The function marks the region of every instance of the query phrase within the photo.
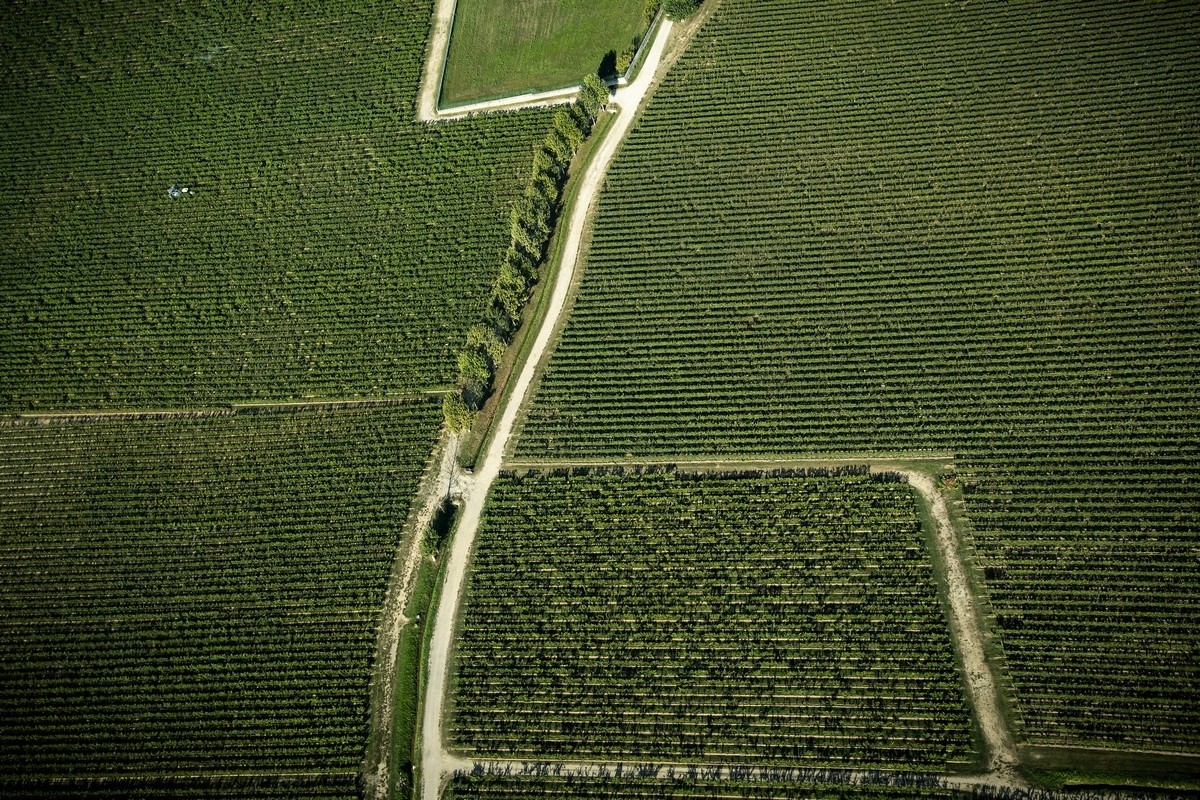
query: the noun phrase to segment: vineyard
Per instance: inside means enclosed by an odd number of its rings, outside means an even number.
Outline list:
[[[413,402],[353,410],[271,412],[165,419],[66,421],[0,427],[0,726],[0,795],[354,797],[366,740],[366,706],[379,612],[399,530],[406,518],[439,416],[436,403]]]
[[[1200,19],[1186,2],[1133,7],[1075,2],[998,7],[970,4],[814,6],[802,0],[725,0],[664,81],[609,171],[583,280],[560,342],[546,366],[516,450],[521,459],[753,457],[954,453],[1008,675],[1016,733],[1027,741],[1190,751],[1200,750],[1200,503],[1200,418],[1194,408],[1200,357],[1200,246],[1195,207],[1200,185],[1195,139],[1200,128]]]
[[[692,776],[667,781],[646,779],[635,776],[590,777],[586,778],[545,776],[515,778],[502,776],[476,775],[453,779],[444,796],[446,800],[467,800],[471,798],[494,800],[525,800],[569,798],[573,800],[704,800],[726,800],[731,797],[740,800],[903,800],[910,798],[925,800],[965,800],[970,794],[926,785],[911,787],[851,787],[837,784],[755,782],[705,779]]]
[[[414,121],[414,104],[431,12],[431,2],[291,3],[266,9],[219,2],[182,10],[175,3],[124,0],[100,4],[54,0],[8,4],[0,27],[0,290],[0,410],[194,407],[255,399],[392,396],[453,382],[453,351],[484,304],[507,240],[507,213],[529,168],[532,147],[550,126],[547,112],[530,112],[428,127]]]
[[[687,474],[670,471],[597,473],[565,470],[503,477],[494,487],[478,538],[459,624],[448,736],[454,751],[507,758],[661,760],[700,759],[751,763],[897,765],[919,769],[967,767],[973,760],[970,718],[910,487],[890,476],[857,474],[834,477]]]

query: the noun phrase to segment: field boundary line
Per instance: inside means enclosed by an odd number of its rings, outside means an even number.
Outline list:
[[[451,389],[430,389],[405,395],[387,398],[341,399],[321,399],[294,401],[239,403],[207,407],[167,409],[73,410],[0,414],[0,426],[7,425],[65,422],[81,422],[111,419],[132,421],[162,418],[183,418],[228,417],[258,413],[280,413],[310,410],[385,407],[425,401],[447,394]]]
[[[31,776],[26,778],[0,779],[0,787],[29,785],[66,786],[76,783],[142,782],[163,780],[174,781],[194,780],[201,781],[235,778],[261,779],[266,778],[279,778],[284,779],[303,778],[352,777],[358,776],[357,770],[344,768],[317,771],[283,770],[250,771],[178,772],[115,774],[109,773],[80,773],[65,777],[56,776],[48,777]]]
[[[397,542],[383,604],[378,617],[378,630],[369,690],[368,739],[361,770],[364,800],[382,800],[389,797],[393,778],[390,772],[396,725],[394,702],[398,677],[396,667],[403,628],[412,621],[405,614],[424,554],[423,533],[432,521],[444,497],[442,487],[452,479],[454,460],[459,440],[444,429],[426,465]]]
[[[714,459],[701,457],[604,459],[524,459],[516,458],[505,461],[503,468],[511,470],[537,470],[561,468],[597,468],[612,467],[673,466],[683,469],[716,470],[723,469],[767,470],[792,467],[867,465],[873,467],[899,467],[916,463],[947,466],[955,464],[955,456],[944,454],[928,454],[913,453],[876,456],[838,454],[834,455],[790,458],[722,458]]]
[[[528,778],[541,777],[646,778],[665,781],[684,779],[786,783],[811,783],[864,787],[915,786],[967,790],[984,787],[1007,792],[1029,792],[1025,784],[1014,781],[1007,776],[995,773],[976,775],[889,769],[857,769],[815,766],[762,765],[710,762],[618,761],[516,760],[477,758],[447,755],[446,762],[452,777],[479,775]],[[1042,800],[1057,798],[1071,798],[1078,800],[1119,797],[1124,795],[1109,793],[1054,792],[1045,790],[1033,790],[1036,794],[1021,794],[1016,797],[1034,796]]]
[[[1080,744],[1058,743],[1039,743],[1033,740],[1020,743],[1017,750],[1058,750],[1079,752],[1101,756],[1160,756],[1176,758],[1183,760],[1195,760],[1200,761],[1200,752],[1163,750],[1139,748],[1110,748]]]
[[[495,433],[471,487],[464,493],[458,524],[452,538],[440,600],[433,616],[433,631],[427,656],[427,681],[421,725],[421,796],[427,800],[438,800],[441,788],[449,773],[445,767],[442,734],[442,720],[449,674],[449,653],[468,561],[489,488],[500,472],[513,430],[564,306],[582,254],[583,231],[590,212],[602,188],[607,169],[634,120],[658,72],[663,53],[673,25],[666,19],[658,30],[644,67],[637,79],[617,92],[613,103],[618,109],[617,117],[596,150],[593,161],[581,175],[579,199],[567,222],[563,257],[550,298],[547,313],[504,407],[497,411]]]

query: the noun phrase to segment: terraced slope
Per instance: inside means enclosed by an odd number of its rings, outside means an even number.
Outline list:
[[[924,769],[961,767],[973,760],[969,713],[919,524],[913,490],[889,476],[693,475],[670,472],[596,474],[563,471],[502,478],[493,488],[469,575],[454,655],[447,746],[456,753],[526,760],[718,761],[752,763],[877,765]]]
[[[222,3],[183,8],[174,3],[127,0],[88,5],[54,0],[10,4],[0,22],[0,307],[0,410],[193,407],[257,399],[394,396],[453,381],[453,354],[485,300],[508,239],[508,209],[529,169],[532,145],[544,137],[550,115],[536,111],[428,127],[414,120],[414,103],[431,15],[431,1],[289,3],[269,9]]]
[[[422,402],[355,410],[288,412],[190,418],[58,422],[0,427],[0,761],[0,795],[225,796],[354,796],[366,741],[367,690],[382,599],[395,548],[440,416],[437,404]]]
[[[1200,418],[1195,409],[1196,374],[1200,374],[1200,152],[1200,20],[1187,2],[1131,7],[1070,1],[989,8],[975,4],[816,4],[800,0],[725,0],[659,90],[610,172],[579,297],[531,408],[517,451],[526,458],[740,456],[932,452],[957,454],[1011,680],[1019,734],[1030,740],[1200,750],[1200,566],[1196,554],[1200,520]]]

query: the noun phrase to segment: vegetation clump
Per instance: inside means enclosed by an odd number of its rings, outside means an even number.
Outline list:
[[[488,305],[479,321],[470,328],[464,348],[457,355],[458,374],[455,389],[445,397],[443,407],[446,424],[453,432],[464,432],[471,427],[476,413],[490,394],[496,370],[521,323],[522,311],[536,282],[561,206],[561,194],[568,176],[571,160],[591,133],[599,116],[607,106],[610,94],[608,86],[596,75],[590,74],[585,78],[578,100],[554,113],[551,127],[542,143],[535,148],[532,167],[522,194],[511,208],[509,218],[510,241],[491,291]]]

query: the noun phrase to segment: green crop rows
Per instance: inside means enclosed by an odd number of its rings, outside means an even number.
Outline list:
[[[909,486],[877,476],[705,476],[656,471],[644,474],[589,474],[564,471],[504,477],[494,486],[476,547],[456,647],[450,746],[469,753],[524,758],[714,759],[761,763],[856,763],[930,768],[972,760],[968,713]]]
[[[473,798],[492,800],[618,800],[812,800],[904,800],[908,798],[927,800],[957,800],[971,795],[932,786],[904,787],[855,787],[798,783],[747,782],[734,780],[715,780],[692,777],[667,780],[656,780],[638,777],[634,775],[617,777],[577,777],[531,776],[511,777],[480,775],[454,778],[444,796],[445,800],[466,800]]]
[[[191,407],[256,399],[393,396],[453,381],[453,350],[484,303],[508,239],[507,214],[530,164],[531,146],[545,135],[550,115],[535,111],[432,127],[415,122],[414,102],[431,16],[431,2],[303,2],[263,7],[221,3],[182,8],[168,1],[122,0],[102,4],[39,0],[9,4],[0,20],[0,387],[0,409]]]
[[[365,746],[367,689],[382,598],[394,552],[437,426],[437,404],[413,402],[358,410],[276,412],[172,419],[117,419],[8,425],[0,429],[0,725],[1,794],[28,780],[16,795],[32,795],[38,782],[52,792],[70,789],[50,781],[105,776],[139,776],[109,788],[129,794],[140,786],[152,794],[220,793],[274,795],[352,795]],[[277,782],[180,782],[179,775],[316,772],[311,779],[280,777]]]
[[[0,780],[0,793],[23,800],[162,800],[165,796],[177,800],[306,800],[355,800],[359,797],[353,776],[316,774],[303,776],[225,777],[207,779],[187,778],[157,778],[150,780],[131,778],[112,778],[101,780],[77,779],[57,779],[41,782]]]
[[[957,454],[1013,689],[1018,735],[1032,739],[1194,750],[1200,745],[1200,571],[1196,553],[1200,520],[1200,417],[1194,407],[1200,370],[1200,239],[1195,211],[1200,182],[1195,138],[1200,127],[1200,19],[1187,2],[1132,6],[1075,2],[1024,4],[814,4],[799,0],[725,0],[665,80],[610,170],[578,299],[543,378],[517,449],[521,458],[744,456],[938,452]]]

